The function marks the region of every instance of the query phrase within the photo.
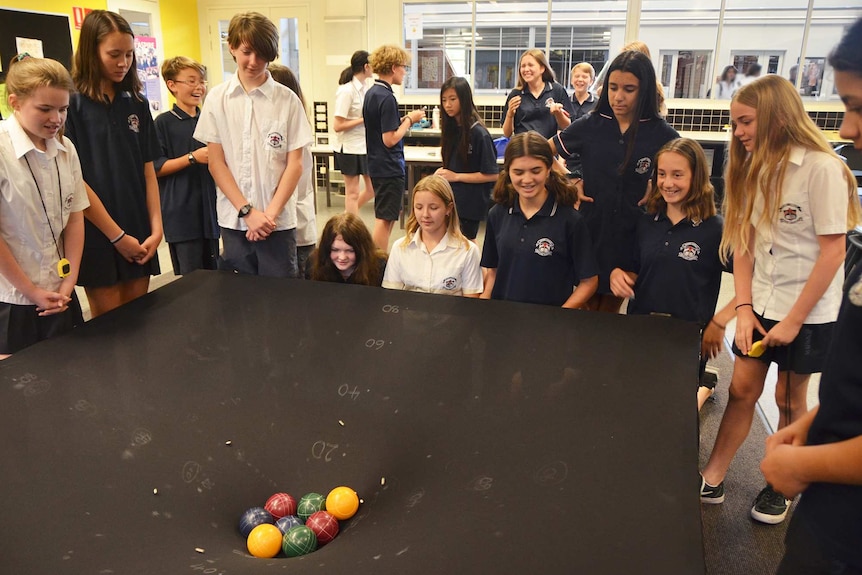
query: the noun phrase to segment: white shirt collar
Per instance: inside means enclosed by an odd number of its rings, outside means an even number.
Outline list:
[[[268,69],[265,73],[267,77],[264,83],[259,86],[254,88],[247,93],[250,95],[257,91],[258,91],[268,99],[272,100],[276,83],[272,78]],[[227,93],[232,94],[236,93],[237,90],[244,93],[245,91],[238,77],[238,73],[234,73],[228,82],[228,88]]]
[[[799,146],[794,145],[791,148],[790,152],[788,156],[788,161],[793,164],[798,166],[802,165],[803,160],[806,154],[806,148]]]
[[[13,113],[7,120],[8,131],[16,158],[19,160],[32,150],[41,153],[36,147],[32,140],[17,120],[17,116]],[[45,157],[52,160],[57,154],[58,150],[67,151],[62,143],[55,138],[46,139],[46,146]]]
[[[357,79],[355,75],[351,81],[351,82],[353,86],[358,92],[363,93],[366,91],[366,84]]]
[[[457,248],[458,246],[458,240],[449,233],[447,232],[443,239],[439,242],[431,252],[432,253],[452,247]],[[424,250],[426,249],[421,239],[420,234],[421,230],[417,229],[408,243],[408,245],[414,245],[420,249]]]

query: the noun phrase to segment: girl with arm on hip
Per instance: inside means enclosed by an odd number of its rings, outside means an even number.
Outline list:
[[[735,453],[749,432],[757,399],[761,396],[769,366],[773,361],[779,366],[775,397],[779,410],[779,430],[805,414],[809,374],[822,371],[841,297],[846,231],[858,223],[860,214],[855,179],[806,112],[794,86],[778,75],[768,75],[740,88],[731,102],[731,120],[734,130],[729,152],[724,207],[726,221],[720,249],[725,260],[733,253],[737,322],[733,351],[736,356],[730,388],[729,399],[709,461],[702,471],[701,500],[706,503],[721,503],[724,498],[723,481]],[[756,498],[750,514],[758,521],[772,525],[784,521],[790,501],[768,484]]]

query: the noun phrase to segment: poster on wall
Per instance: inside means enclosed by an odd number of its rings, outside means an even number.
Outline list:
[[[40,39],[16,37],[16,41],[17,53],[20,54],[26,53],[35,58],[44,58],[43,42]]]
[[[161,93],[160,86],[160,66],[156,50],[156,39],[152,37],[140,36],[135,36],[135,51],[137,66],[137,72],[143,86],[143,92],[150,104],[151,111],[158,112],[162,109]]]

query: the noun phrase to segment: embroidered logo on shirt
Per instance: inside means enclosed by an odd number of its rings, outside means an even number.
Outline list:
[[[281,149],[284,143],[284,136],[276,132],[272,132],[267,135],[267,142],[269,146],[275,149]]]
[[[454,277],[446,277],[442,282],[443,287],[447,290],[452,290],[456,289],[457,285],[457,279]]]
[[[552,255],[555,246],[553,241],[548,238],[541,238],[536,242],[535,253],[543,257]]]
[[[681,245],[679,252],[677,256],[687,261],[697,261],[699,258],[699,254],[701,249],[697,243],[693,242],[686,242]]]
[[[644,174],[650,171],[651,165],[651,157],[643,157],[637,161],[635,171],[639,174]]]
[[[127,119],[128,125],[130,130],[136,133],[139,133],[139,128],[140,122],[138,116],[135,114],[131,114]]]
[[[795,204],[785,203],[779,209],[779,218],[780,222],[785,223],[794,224],[803,221],[802,208]]]
[[[553,105],[555,104],[555,100],[551,97],[548,97],[545,102],[545,106],[549,108]]]
[[[858,307],[862,307],[862,276],[848,291],[848,298],[850,302],[854,305]]]
[[[70,194],[64,198],[64,202],[63,209],[64,212],[68,212],[71,211],[73,200],[73,196]]]

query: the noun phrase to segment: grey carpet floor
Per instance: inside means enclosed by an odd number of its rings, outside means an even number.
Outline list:
[[[790,514],[783,524],[776,526],[763,525],[751,519],[749,514],[753,500],[765,484],[759,467],[764,451],[764,443],[768,432],[762,418],[756,412],[751,431],[732,463],[725,481],[726,495],[725,503],[718,505],[702,505],[702,520],[706,569],[709,575],[773,575],[784,552],[783,541]],[[734,363],[726,350],[723,355],[709,363],[719,369],[719,381],[716,393],[704,406],[700,414],[700,466],[705,465],[713,445],[727,400],[729,382]]]

